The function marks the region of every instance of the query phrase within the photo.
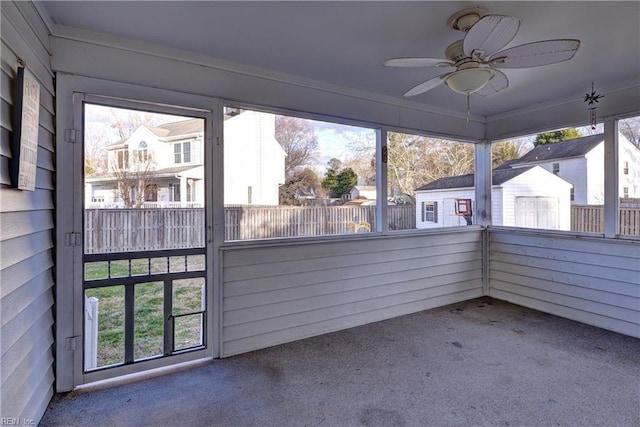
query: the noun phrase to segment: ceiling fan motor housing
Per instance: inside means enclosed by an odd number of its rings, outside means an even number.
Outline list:
[[[485,16],[489,14],[488,8],[480,7],[472,8],[459,11],[454,14],[448,19],[447,24],[452,29],[464,32],[468,31],[478,20]]]

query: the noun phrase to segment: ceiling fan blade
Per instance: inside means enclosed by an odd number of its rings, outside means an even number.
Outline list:
[[[475,53],[481,58],[485,58],[490,56],[504,47],[514,38],[519,28],[520,23],[520,19],[512,16],[492,15],[486,15],[473,25],[468,31],[464,39],[463,48],[465,55],[470,57]]]
[[[580,40],[570,39],[562,39],[558,40],[549,40],[530,43],[517,46],[498,52],[491,57],[490,61],[492,66],[502,68],[524,68],[535,67],[552,64],[569,60],[574,56],[578,49],[580,44]]]
[[[474,93],[482,96],[486,96],[494,94],[508,87],[509,83],[507,76],[499,70],[493,69],[494,75],[484,87],[478,91],[474,92]]]
[[[402,58],[395,58],[387,60],[383,64],[384,66],[395,67],[453,67],[454,63],[445,59],[435,58],[425,58],[407,57]]]
[[[429,90],[434,88],[443,82],[443,79],[451,73],[445,73],[445,74],[435,77],[424,82],[405,92],[404,97],[410,97],[418,95],[423,93]]]

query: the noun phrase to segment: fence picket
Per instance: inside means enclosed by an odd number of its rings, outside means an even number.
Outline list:
[[[604,233],[604,207],[601,205],[572,205],[571,210],[571,230],[580,232]],[[626,235],[640,236],[640,208],[636,207],[626,207],[622,206],[619,210],[619,234]]]

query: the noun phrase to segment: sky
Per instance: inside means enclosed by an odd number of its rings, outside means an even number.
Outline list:
[[[318,147],[316,158],[312,166],[318,173],[323,174],[326,170],[327,163],[332,158],[337,158],[344,162],[354,157],[354,147],[365,147],[375,153],[375,130],[366,128],[320,121],[310,120],[317,135]],[[120,141],[118,130],[112,126],[114,115],[126,116],[130,110],[102,106],[90,104],[86,104],[85,115],[85,126],[88,144],[96,143],[102,146]],[[152,120],[154,125],[189,119],[186,117],[151,113],[146,113]],[[603,132],[603,125],[599,123],[593,131],[590,126],[576,128],[585,136]],[[525,137],[530,143],[528,149],[533,148],[533,141],[535,134]]]

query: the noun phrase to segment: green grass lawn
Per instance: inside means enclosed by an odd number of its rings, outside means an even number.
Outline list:
[[[164,330],[163,316],[164,304],[164,282],[151,282],[134,285],[134,359],[140,359],[163,354]],[[85,290],[86,297],[94,297],[99,299],[97,367],[124,362],[124,302],[125,286],[119,285]],[[201,310],[202,304],[202,287],[205,282],[204,278],[173,280],[173,316]],[[174,346],[176,350],[201,344],[201,314],[188,316],[174,317]],[[84,276],[88,279],[108,278],[108,264],[104,262],[87,263]],[[129,277],[129,262],[111,262],[111,277]],[[132,275],[149,275],[149,260],[133,260],[131,265]],[[161,269],[163,263],[166,272],[166,258],[151,261],[152,270]],[[204,262],[201,267],[190,262],[189,270],[202,269]],[[171,262],[171,270],[180,268],[180,262]],[[181,268],[184,272],[184,260]],[[144,261],[135,264],[134,261]]]

